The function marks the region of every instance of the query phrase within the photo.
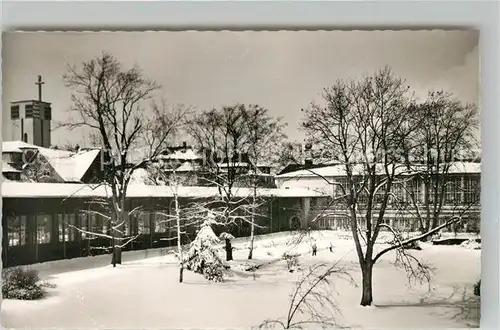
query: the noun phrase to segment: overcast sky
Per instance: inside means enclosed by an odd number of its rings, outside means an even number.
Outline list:
[[[390,64],[395,73],[407,79],[408,83],[422,96],[430,89],[443,89],[453,93],[464,102],[479,102],[479,78],[478,33],[471,31],[378,31],[280,32],[160,32],[86,33],[13,33],[3,35],[3,110],[2,136],[6,141],[11,139],[8,108],[11,101],[37,98],[36,77],[41,74],[45,82],[43,89],[43,100],[52,103],[53,120],[65,120],[70,102],[70,90],[63,85],[62,77],[68,64],[77,64],[90,59],[104,51],[112,53],[127,67],[137,64],[142,68],[146,77],[156,80],[163,87],[158,97],[162,96],[170,103],[184,103],[203,109],[240,102],[258,104],[269,109],[273,115],[282,116],[289,125],[286,132],[291,140],[300,140],[303,136],[298,130],[298,122],[302,116],[299,110],[318,98],[323,88],[334,83],[337,78],[355,78]],[[52,144],[84,143],[82,133],[72,134],[62,130],[52,132]]]

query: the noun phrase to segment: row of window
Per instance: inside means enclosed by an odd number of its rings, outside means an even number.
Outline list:
[[[351,230],[350,219],[344,216],[329,216],[319,219],[317,225],[319,229],[327,229],[344,230],[348,231]],[[390,226],[395,230],[401,231],[410,230],[417,230],[417,223],[415,219],[407,218],[397,218],[395,219],[384,219],[383,223]],[[479,226],[479,220],[476,218],[470,218],[459,223],[446,230],[453,231],[460,231],[469,232],[478,230]],[[366,227],[366,225],[362,220],[359,226],[363,231]],[[446,219],[440,219],[438,225],[442,225],[445,223]]]
[[[70,242],[88,239],[93,239],[99,236],[98,234],[106,234],[108,231],[108,222],[101,216],[97,214],[87,213],[77,213],[73,214],[59,214],[55,215],[41,214],[34,216],[27,216],[23,215],[15,216],[7,216],[8,230],[8,238],[9,246],[14,246],[30,244],[34,243],[43,244],[54,242]],[[146,212],[143,212],[131,217],[133,221],[124,224],[123,228],[125,235],[139,234],[151,234],[152,226],[155,233],[168,233],[173,234],[176,224],[171,217],[166,214],[162,214]],[[28,232],[34,232],[31,238]],[[33,229],[29,230],[30,224]],[[130,227],[130,223],[135,224]]]
[[[435,199],[436,193],[435,187],[437,187],[438,195],[441,195],[441,189],[443,189],[442,197],[445,204],[470,204],[479,201],[480,189],[480,179],[476,177],[453,177],[448,179],[443,183],[432,183],[429,188],[429,198],[431,201]],[[407,181],[409,182],[394,183],[391,189],[391,193],[390,202],[397,203],[401,203],[410,202],[414,200],[418,203],[423,203],[424,199],[424,186],[421,180]],[[347,187],[347,178],[340,178],[338,181],[339,185],[335,187],[335,197],[344,196],[343,188]],[[369,200],[367,194],[362,191],[358,196],[359,203],[365,203]],[[380,203],[384,195],[383,187],[382,186],[375,198],[375,202]],[[362,184],[360,181],[355,188],[360,189]]]
[[[31,104],[27,104],[26,106],[25,104],[25,118],[39,118],[40,116],[40,108],[39,106],[35,106]],[[11,119],[19,119],[20,117],[20,106],[18,105],[14,105],[12,106],[11,107]],[[44,114],[43,119],[47,120],[51,120],[51,107],[44,107]]]

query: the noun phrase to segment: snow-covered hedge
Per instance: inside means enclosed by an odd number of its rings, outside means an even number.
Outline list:
[[[40,278],[37,270],[33,269],[24,269],[20,267],[5,269],[2,272],[2,290],[3,298],[8,299],[32,300],[41,299],[45,294],[45,290],[40,282]]]

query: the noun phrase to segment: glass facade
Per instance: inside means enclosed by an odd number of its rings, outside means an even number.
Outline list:
[[[44,244],[49,243],[51,242],[52,228],[52,216],[50,215],[44,214],[40,214],[36,216],[37,222],[36,220],[37,228],[37,242],[40,244]]]
[[[20,216],[10,216],[6,217],[8,225],[8,246],[19,246],[27,244],[27,217],[23,215]]]

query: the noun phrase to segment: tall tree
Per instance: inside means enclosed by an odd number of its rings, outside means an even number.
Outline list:
[[[412,184],[412,189],[405,188],[408,192],[420,232],[424,233],[438,226],[439,220],[443,214],[443,206],[455,204],[462,208],[461,195],[465,194],[473,196],[467,199],[468,204],[477,205],[479,201],[478,190],[474,185],[463,185],[461,179],[448,175],[459,162],[469,160],[478,147],[475,137],[478,127],[477,107],[473,104],[463,104],[454,98],[452,94],[441,91],[429,92],[426,101],[416,105],[414,110],[418,113],[418,122],[414,123],[416,128],[411,137],[405,145],[408,165],[418,170],[418,174]],[[452,194],[446,193],[448,189]],[[418,189],[417,185],[424,189]],[[423,190],[423,197],[420,191]]]
[[[282,131],[285,126],[281,121],[281,118],[275,118],[269,115],[268,110],[256,105],[250,105],[245,109],[244,118],[247,124],[249,145],[247,154],[249,160],[252,164],[252,172],[250,173],[248,182],[252,190],[252,204],[250,220],[251,231],[250,234],[250,243],[248,259],[252,259],[253,254],[255,231],[255,218],[258,214],[259,204],[258,196],[259,176],[271,173],[263,173],[259,170],[259,166],[262,162],[267,165],[278,165],[280,158],[280,150],[278,149],[286,136]]]
[[[407,263],[405,269],[419,268],[409,274],[427,277],[426,267],[405,252],[405,247],[459,220],[459,216],[450,217],[445,223],[418,236],[403,241],[385,220],[389,206],[393,201],[393,187],[401,180],[406,180],[409,173],[402,159],[407,141],[417,127],[419,113],[412,111],[414,102],[410,88],[403,79],[396,77],[387,66],[373,75],[360,80],[344,81],[340,80],[333,86],[324,90],[323,96],[326,106],[313,104],[306,110],[303,125],[311,141],[322,149],[330,149],[333,160],[341,164],[345,177],[345,182],[330,182],[335,186],[342,204],[346,210],[362,274],[362,293],[360,305],[372,305],[373,298],[372,277],[374,264],[385,254],[392,251],[405,256],[398,259]],[[383,228],[395,234],[394,244],[375,254],[374,247]]]
[[[188,123],[187,130],[197,146],[204,152],[204,158],[202,166],[204,184],[216,186],[219,192],[219,198],[211,202],[210,208],[219,215],[218,217],[226,225],[234,224],[238,218],[247,223],[252,223],[253,208],[248,206],[248,201],[253,193],[237,197],[237,191],[244,187],[248,187],[249,179],[249,174],[257,172],[256,165],[252,158],[252,145],[254,145],[255,159],[259,159],[265,155],[263,146],[266,140],[263,134],[268,134],[278,138],[281,127],[280,122],[268,115],[268,111],[256,105],[237,104],[230,106],[225,106],[219,109],[213,109],[194,115]]]
[[[144,113],[145,101],[150,100],[154,92],[161,87],[155,82],[144,77],[141,71],[138,67],[127,69],[114,57],[106,52],[97,57],[78,65],[69,66],[68,71],[63,78],[67,86],[72,89],[71,97],[73,104],[70,110],[73,119],[61,125],[71,129],[82,127],[89,128],[98,138],[101,147],[111,155],[107,172],[107,180],[106,185],[110,187],[110,197],[108,201],[112,212],[108,226],[113,248],[112,265],[121,264],[121,250],[124,242],[130,241],[125,238],[128,219],[131,211],[126,202],[127,191],[133,172],[149,163],[163,148],[169,138],[177,128],[180,122],[180,118],[177,112],[165,112],[160,108],[156,108],[152,115],[148,116]],[[159,130],[155,142],[148,155],[138,152],[144,141],[144,136],[147,127],[155,126]]]

